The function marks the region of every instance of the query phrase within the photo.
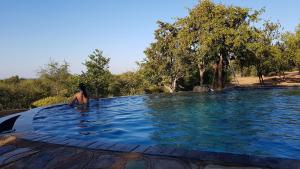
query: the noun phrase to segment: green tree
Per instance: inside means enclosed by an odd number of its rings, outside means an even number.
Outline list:
[[[276,44],[272,46],[271,51],[271,52],[273,56],[272,62],[271,64],[273,68],[273,71],[277,73],[279,76],[283,76],[284,79],[285,77],[285,71],[289,71],[290,70],[294,67],[293,60],[290,56],[285,54],[285,46],[282,40],[278,42],[276,42]]]
[[[99,98],[99,96],[107,96],[108,94],[108,88],[111,75],[110,71],[109,70],[109,64],[110,58],[103,56],[103,52],[97,49],[93,52],[93,53],[88,56],[88,60],[85,61],[84,66],[85,64],[87,70],[86,72],[82,74],[82,76],[86,83],[87,84],[91,86],[91,90],[96,93],[95,94],[95,98]]]
[[[195,42],[197,42],[199,50],[198,50],[196,55],[199,61],[208,61],[211,63],[214,70],[214,87],[219,89],[223,88],[226,81],[228,71],[229,61],[232,59],[240,59],[236,58],[240,49],[243,48],[243,43],[248,39],[243,35],[249,28],[249,24],[255,22],[259,13],[259,11],[250,12],[250,9],[232,6],[227,6],[220,4],[215,4],[208,0],[204,0],[199,3],[195,8],[190,11],[189,18],[194,30],[198,32],[196,38]],[[200,64],[199,68],[204,67]]]
[[[297,68],[300,74],[300,23],[296,29],[295,33],[291,33],[289,32],[283,35],[284,49],[284,55],[292,60],[294,64]]]
[[[41,98],[49,96],[50,94],[47,89],[47,87],[41,80],[37,79],[22,79],[16,78],[16,76],[12,77],[4,80],[0,82],[0,110],[19,109],[30,108],[31,103],[34,101],[41,99]],[[15,80],[18,79],[20,80]]]
[[[10,84],[19,84],[17,83],[21,82],[22,78],[21,80],[20,77],[18,75],[14,75],[16,76],[13,76],[2,81],[5,83]]]
[[[266,22],[265,21],[263,29],[258,29],[254,27],[251,36],[252,40],[251,43],[246,44],[248,45],[249,53],[252,52],[252,54],[255,58],[252,59],[257,72],[257,76],[259,77],[260,84],[264,85],[264,81],[263,76],[266,75],[274,70],[276,65],[272,64],[275,58],[281,55],[280,50],[274,45],[274,41],[279,38],[279,33],[278,31],[279,25],[274,23]]]
[[[51,95],[57,95],[64,96],[69,94],[68,91],[68,83],[70,79],[71,75],[69,71],[69,64],[65,61],[61,64],[58,62],[53,60],[49,60],[51,61],[45,65],[40,70],[38,73],[39,76],[42,81],[49,86],[51,91]]]
[[[113,75],[109,87],[110,94],[114,95],[112,96],[131,95],[144,94],[146,89],[148,85],[147,86],[146,82],[139,73],[138,71],[136,72],[126,72],[119,75]]]
[[[178,50],[180,44],[177,36],[178,34],[179,28],[177,28],[175,24],[166,23],[158,21],[159,28],[155,32],[155,36],[156,42],[152,43],[145,51],[146,57],[147,55],[146,63],[150,65],[147,67],[155,70],[151,72],[156,72],[161,79],[161,82],[169,91],[171,93],[175,92],[177,88],[177,81],[184,76],[186,71],[188,67],[187,68],[188,61],[184,55],[181,50]]]
[[[197,67],[199,74],[200,84],[202,86],[204,74],[208,68],[212,67],[214,71],[213,75],[214,87],[219,89],[223,88],[228,76],[229,61],[232,59],[237,59],[246,60],[245,55],[242,51],[246,49],[245,43],[249,41],[249,37],[246,36],[250,30],[251,25],[258,20],[258,17],[261,11],[251,11],[250,9],[232,6],[227,6],[220,4],[216,4],[209,0],[203,0],[194,8],[189,11],[189,15],[187,17],[176,20],[176,22],[172,24],[159,22],[159,28],[155,33],[155,38],[156,42],[152,43],[150,47],[146,50],[147,60],[156,70],[160,72],[163,78],[162,80],[165,86],[169,86],[171,92],[176,91],[176,82],[184,77],[187,71],[194,72],[194,67]]]

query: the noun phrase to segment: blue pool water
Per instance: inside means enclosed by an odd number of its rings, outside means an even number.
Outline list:
[[[86,140],[96,140],[126,143],[133,143],[149,145],[169,145],[183,148],[207,151],[222,152],[293,158],[300,159],[300,95],[294,95],[295,89],[254,89],[250,90],[235,90],[205,94],[195,93],[161,94],[104,99],[97,101],[92,100],[88,112],[80,112],[73,108],[67,105],[45,109],[37,114],[34,118],[33,124],[35,131],[63,136],[70,138]]]

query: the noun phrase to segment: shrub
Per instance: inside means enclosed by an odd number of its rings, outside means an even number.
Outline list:
[[[146,95],[147,94],[162,93],[168,93],[168,91],[163,87],[155,86],[151,86],[146,89],[145,90]]]
[[[14,83],[11,79],[10,77],[10,81],[5,80],[1,81],[0,82],[0,110],[22,109],[26,109],[30,108],[31,103],[35,101],[46,97],[50,94],[48,91],[46,86],[42,84],[43,83],[39,80],[33,79],[35,80],[28,79],[26,80],[22,79]]]
[[[70,99],[70,98],[59,96],[50,96],[52,97],[47,97],[36,101],[32,103],[32,106],[35,107],[45,106],[50,105],[62,103],[67,103]]]

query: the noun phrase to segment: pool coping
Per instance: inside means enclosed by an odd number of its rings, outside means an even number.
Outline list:
[[[34,132],[23,132],[21,133],[15,133],[10,136],[15,136],[20,139],[37,142],[41,142],[45,143],[61,145],[94,150],[98,150],[115,152],[126,153],[140,153],[146,155],[162,156],[167,157],[187,159],[193,160],[197,160],[209,162],[215,164],[228,165],[232,164],[239,165],[277,169],[300,169],[300,160],[294,159],[283,158],[273,157],[266,157],[250,155],[237,154],[217,152],[213,152],[194,150],[190,150],[168,146],[160,146],[158,145],[150,146],[135,144],[126,144],[113,142],[93,141],[86,141],[69,138]]]
[[[210,162],[216,164],[234,164],[258,167],[278,169],[300,169],[300,159],[296,159],[273,157],[257,156],[253,155],[237,154],[221,152],[215,152],[196,150],[190,150],[186,149],[178,148],[174,146],[148,145],[133,144],[127,144],[116,142],[94,141],[90,141],[78,140],[70,138],[59,136],[55,136],[51,134],[43,133],[34,131],[32,124],[34,116],[39,112],[45,109],[64,105],[66,104],[58,104],[54,105],[36,108],[23,112],[7,116],[0,119],[0,122],[15,116],[21,115],[17,121],[15,125],[16,132],[14,133],[4,134],[7,135],[16,136],[17,138],[36,142],[41,142],[66,146],[70,146],[87,149],[97,150],[126,153],[140,153],[145,155],[149,155],[169,157],[186,159],[193,160],[198,160]]]

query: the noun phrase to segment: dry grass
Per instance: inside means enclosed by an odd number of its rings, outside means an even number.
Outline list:
[[[292,72],[285,72],[285,77],[273,76],[264,77],[265,85],[270,85],[289,86],[300,86],[300,75],[298,71],[294,71]],[[243,77],[237,76],[237,80],[239,85],[242,86],[253,86],[260,85],[258,77]],[[233,85],[234,84],[238,83],[236,81],[232,81]]]

